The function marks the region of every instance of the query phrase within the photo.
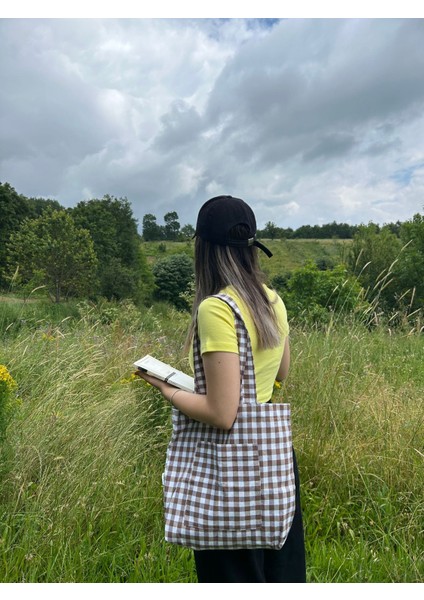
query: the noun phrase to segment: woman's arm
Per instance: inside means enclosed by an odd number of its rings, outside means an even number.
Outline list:
[[[187,416],[195,420],[200,421],[221,429],[230,430],[236,417],[240,398],[240,367],[238,354],[229,352],[206,352],[202,356],[207,391],[207,395],[197,394],[178,389],[158,379],[141,372],[136,373],[152,385],[158,388],[167,400],[172,400],[172,404]]]
[[[279,369],[276,377],[277,381],[283,381],[288,375],[289,370],[290,366],[290,351],[289,338],[287,337],[285,341],[285,345]]]

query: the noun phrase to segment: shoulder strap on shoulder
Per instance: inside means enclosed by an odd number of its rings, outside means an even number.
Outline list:
[[[242,385],[241,398],[241,403],[257,403],[256,390],[256,381],[254,369],[253,356],[250,338],[249,334],[240,310],[237,304],[232,297],[227,294],[217,294],[211,297],[216,297],[229,305],[234,314],[235,320],[235,326],[237,335],[239,350]]]
[[[235,314],[243,321],[242,315],[240,310],[237,304],[233,298],[227,294],[216,294],[210,297],[212,297],[217,298],[228,304]]]

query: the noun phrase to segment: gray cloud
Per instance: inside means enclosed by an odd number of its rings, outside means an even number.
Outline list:
[[[251,20],[81,19],[57,20],[8,20],[0,20],[0,180],[10,182],[21,194],[55,197],[66,206],[107,193],[130,198],[139,221],[146,212],[178,211],[181,222],[194,222],[199,205],[211,195],[223,192],[245,197],[258,211],[259,226],[270,220],[293,228],[305,223],[340,221],[361,222],[406,219],[422,209],[423,185],[422,173],[424,124],[424,21],[399,19],[290,19],[275,23]]]
[[[175,150],[181,150],[182,146],[192,145],[198,138],[202,131],[202,120],[195,108],[182,101],[177,101],[172,104],[170,111],[161,117],[162,126],[152,146],[160,152],[166,153]]]
[[[350,134],[340,133],[334,133],[336,134],[327,135],[321,138],[311,149],[304,153],[303,158],[305,161],[309,161],[319,159],[327,159],[333,157],[340,157],[349,152],[354,146],[356,142],[354,136]]]
[[[210,114],[213,119],[227,119],[226,133],[234,131],[239,133],[241,128],[247,129],[254,144],[264,144],[274,139],[291,141],[304,136],[302,146],[309,143],[310,136],[341,130],[378,126],[388,117],[403,118],[410,107],[418,106],[422,108],[424,100],[424,77],[419,77],[417,73],[424,73],[424,53],[417,51],[423,46],[422,28],[408,21],[391,23],[362,21],[328,21],[316,23],[309,21],[295,23],[290,31],[290,24],[281,23],[260,47],[246,47],[240,50],[236,58],[226,66],[218,80],[210,99]]]

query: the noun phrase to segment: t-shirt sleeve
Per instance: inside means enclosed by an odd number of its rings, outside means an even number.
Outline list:
[[[211,297],[203,300],[199,306],[197,319],[201,353],[216,351],[239,353],[237,337],[234,321],[234,313],[228,304],[216,298]]]

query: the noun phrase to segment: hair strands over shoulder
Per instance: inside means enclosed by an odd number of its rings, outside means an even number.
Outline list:
[[[197,237],[195,247],[195,286],[196,290],[193,306],[193,317],[187,340],[186,347],[191,343],[198,306],[207,297],[218,293],[225,287],[232,286],[246,305],[250,312],[257,332],[259,347],[263,349],[275,347],[280,343],[281,336],[273,306],[264,288],[264,276],[260,269],[256,247],[235,247],[216,245]],[[246,237],[241,225],[233,228],[231,236],[235,239]]]

